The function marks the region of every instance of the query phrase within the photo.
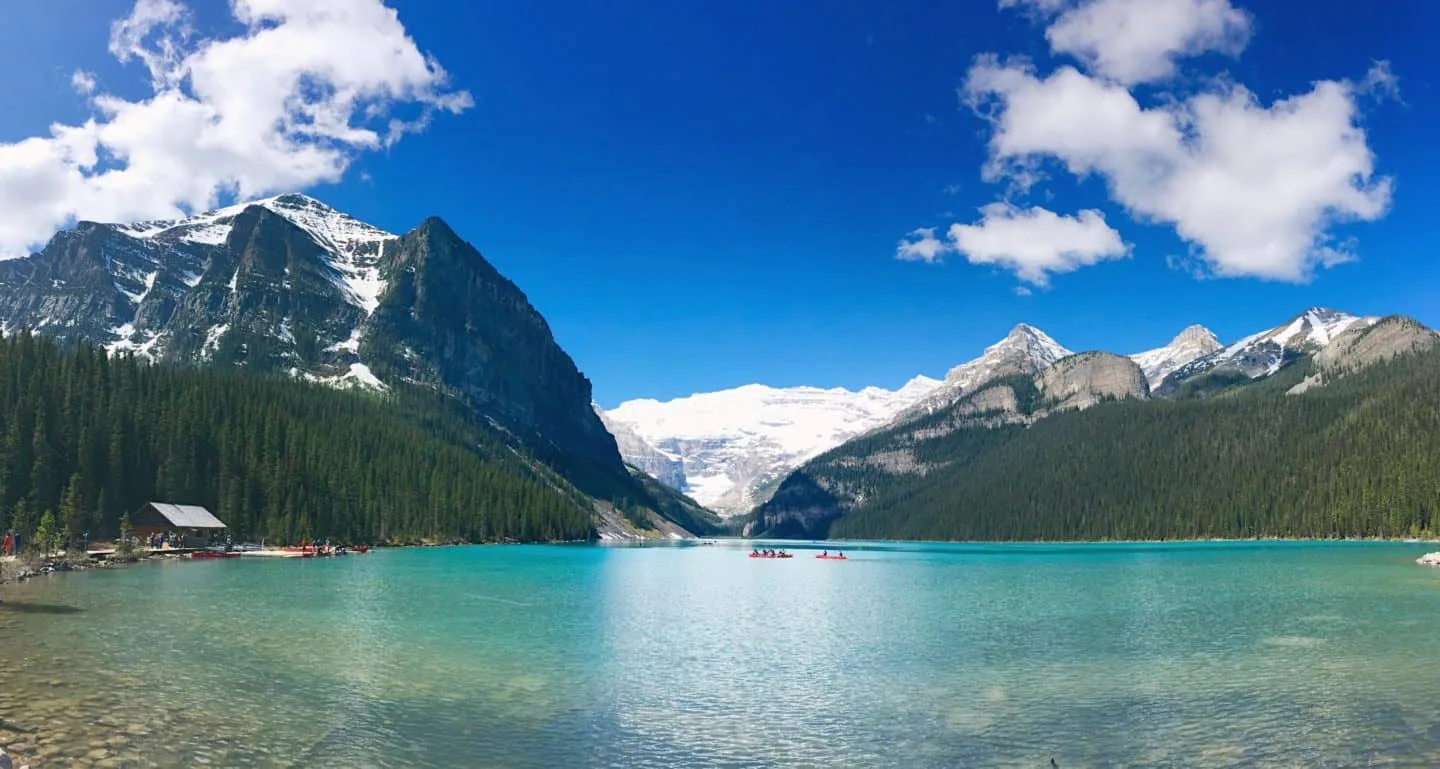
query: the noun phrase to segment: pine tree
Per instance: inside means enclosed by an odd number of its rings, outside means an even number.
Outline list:
[[[60,525],[53,511],[47,509],[41,517],[35,535],[35,542],[41,556],[47,556],[62,548],[63,544],[63,536]]]

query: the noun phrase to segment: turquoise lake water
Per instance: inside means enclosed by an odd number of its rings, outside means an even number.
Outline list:
[[[978,545],[842,545],[853,560],[750,560],[747,542],[708,547],[506,546],[383,551],[333,560],[174,562],[51,577],[4,587],[0,615],[0,738],[58,767],[87,754],[98,766],[487,767],[970,767],[1193,766],[1440,765],[1440,572],[1412,562],[1428,547],[1414,544]]]

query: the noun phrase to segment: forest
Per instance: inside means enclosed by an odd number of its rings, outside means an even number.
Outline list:
[[[770,508],[826,510],[839,517],[802,531],[781,530],[792,536],[944,540],[1143,540],[1280,537],[1311,538],[1432,536],[1440,531],[1440,352],[1431,351],[1374,366],[1297,396],[1285,392],[1311,369],[1305,358],[1266,380],[1250,383],[1215,381],[1174,398],[1104,403],[1084,411],[1059,413],[1031,424],[957,430],[937,437],[915,438],[915,424],[872,435],[819,457],[787,479]],[[921,472],[891,472],[859,459],[896,449],[910,450]]]
[[[274,374],[252,374],[232,369],[188,369],[153,366],[126,356],[112,357],[86,344],[65,351],[49,340],[22,332],[0,340],[0,529],[32,533],[49,511],[69,537],[112,538],[127,514],[151,500],[207,506],[242,540],[288,543],[304,538],[329,538],[338,542],[454,542],[582,540],[594,535],[589,501],[544,467],[509,449],[453,400],[419,388],[398,388],[382,394],[340,391]]]

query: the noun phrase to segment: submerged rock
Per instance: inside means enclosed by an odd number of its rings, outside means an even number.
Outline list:
[[[1428,553],[1417,559],[1417,563],[1423,565],[1436,566],[1440,566],[1440,551]]]
[[[4,749],[0,749],[0,769],[14,769],[12,760]]]

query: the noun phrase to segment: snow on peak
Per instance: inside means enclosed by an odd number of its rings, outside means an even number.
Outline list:
[[[932,389],[912,406],[897,416],[901,419],[933,412],[953,403],[985,383],[1000,377],[1018,374],[1033,375],[1042,371],[1055,362],[1074,353],[1036,327],[1023,323],[1015,326],[1003,339],[986,347],[980,356],[950,369],[940,386]]]
[[[1247,336],[1229,345],[1199,357],[1174,370],[1183,379],[1217,368],[1238,370],[1252,379],[1274,373],[1300,355],[1321,350],[1345,331],[1355,327],[1373,325],[1380,318],[1357,316],[1330,308],[1311,307],[1280,326]]]
[[[299,193],[289,193],[274,197],[241,203],[176,220],[145,222],[127,225],[115,225],[116,229],[135,238],[154,239],[209,245],[223,245],[230,234],[235,218],[250,206],[261,206],[286,219],[309,234],[323,250],[333,271],[333,281],[349,302],[371,314],[378,307],[379,299],[385,288],[379,265],[385,242],[396,236],[339,211],[310,196]]]
[[[1021,322],[1015,326],[1004,339],[986,348],[985,354],[1007,355],[1018,350],[1022,355],[1031,356],[1038,360],[1043,360],[1046,365],[1074,353],[1064,347],[1044,332],[1037,328]]]
[[[1135,354],[1129,356],[1142,370],[1150,387],[1155,388],[1170,374],[1197,359],[1221,349],[1221,345],[1214,333],[1204,326],[1192,325],[1183,330],[1168,344],[1162,347]]]
[[[917,377],[895,392],[872,386],[856,392],[841,388],[796,387],[780,388],[752,384],[717,392],[701,393],[664,402],[653,399],[634,399],[602,413],[606,422],[624,427],[647,444],[629,449],[638,455],[624,457],[637,466],[644,460],[637,452],[648,449],[680,460],[685,483],[683,490],[702,504],[727,515],[744,513],[763,501],[763,486],[779,479],[800,464],[864,432],[880,426],[941,383],[927,377]]]

